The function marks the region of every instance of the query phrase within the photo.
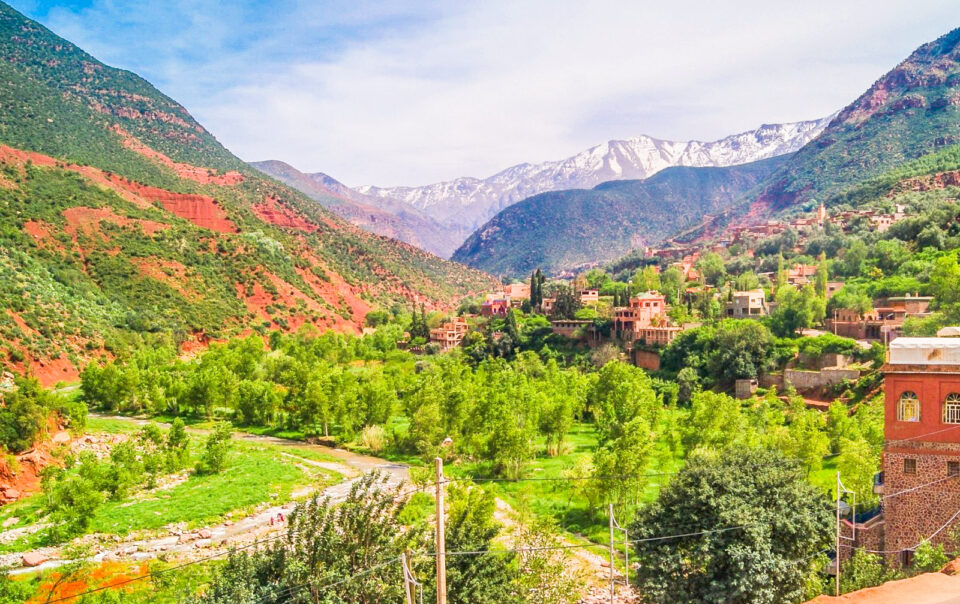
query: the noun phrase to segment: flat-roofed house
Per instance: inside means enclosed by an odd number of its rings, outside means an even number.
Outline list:
[[[725,316],[733,318],[757,318],[768,314],[764,290],[759,288],[753,290],[733,292],[731,300],[726,303],[725,310]]]

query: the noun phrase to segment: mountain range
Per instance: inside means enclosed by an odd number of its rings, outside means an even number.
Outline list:
[[[525,163],[513,166],[484,179],[467,177],[419,187],[387,187],[365,186],[357,187],[358,192],[383,199],[398,200],[424,211],[442,224],[474,230],[502,210],[526,198],[548,191],[589,188],[601,183],[615,180],[647,178],[668,167],[679,166],[721,167],[746,163],[794,152],[818,135],[832,118],[764,126],[754,130],[733,135],[711,142],[690,141],[680,142],[666,141],[643,135],[624,140],[614,140],[591,148],[566,159],[535,164]]]
[[[180,105],[134,74],[108,66],[7,5],[0,3],[0,301],[0,359],[5,369],[36,374],[46,384],[73,377],[91,356],[117,356],[136,343],[165,341],[189,347],[232,334],[276,328],[359,331],[370,309],[413,306],[446,307],[463,295],[493,287],[491,276],[438,258],[412,246],[360,230],[297,191],[256,171],[226,149]]]
[[[748,190],[738,190],[743,182],[716,183],[712,186],[732,194],[709,197],[711,214],[721,215],[726,223],[756,223],[801,204],[819,200],[829,204],[838,203],[860,183],[881,176],[900,165],[960,143],[960,28],[920,47],[835,116],[814,137]],[[641,184],[618,187],[615,196],[605,187],[559,192],[550,196],[534,196],[511,206],[486,223],[454,253],[453,259],[484,269],[512,275],[524,273],[535,263],[556,270],[600,259],[594,238],[607,236],[601,256],[622,255],[641,244],[655,246],[691,226],[691,214],[705,198],[687,196],[704,177],[698,173],[703,167],[676,173],[655,188]]]
[[[320,172],[307,174],[282,161],[268,160],[249,164],[262,172],[305,194],[354,225],[376,234],[396,239],[418,247],[444,258],[449,257],[469,233],[451,226],[444,226],[424,212],[410,205],[390,199],[363,194]]]
[[[543,193],[520,202],[501,212],[470,236],[453,256],[454,260],[477,266],[498,275],[519,277],[539,267],[550,273],[614,260],[629,250],[661,241],[667,224],[671,234],[699,225],[708,216],[721,212],[779,168],[789,156],[777,157],[730,167],[670,167],[644,180],[610,181],[589,190],[572,190]]]

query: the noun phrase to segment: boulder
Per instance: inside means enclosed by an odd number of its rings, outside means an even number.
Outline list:
[[[960,570],[960,558],[957,558],[947,563],[945,567],[939,572],[949,575],[956,575]]]
[[[19,518],[14,516],[4,520],[2,524],[2,528],[8,528],[15,525],[19,522]]]
[[[14,500],[19,498],[21,494],[20,491],[14,488],[6,488],[3,492],[4,498]]]
[[[197,534],[200,539],[210,539],[212,536],[212,532],[208,529],[201,529]]]
[[[50,441],[54,444],[69,444],[72,440],[69,432],[65,431],[60,431],[53,435]]]
[[[42,554],[38,552],[29,552],[22,555],[22,562],[23,566],[28,567],[35,567],[40,565],[47,561],[47,557]]]

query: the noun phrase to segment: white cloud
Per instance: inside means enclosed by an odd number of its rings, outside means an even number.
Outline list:
[[[562,158],[609,138],[623,138],[642,133],[670,139],[711,139],[766,123],[821,117],[845,105],[918,45],[946,32],[956,7],[944,0],[921,0],[908,4],[891,0],[782,2],[634,1],[488,0],[476,3],[333,3],[281,6],[268,14],[234,8],[212,15],[209,5],[171,4],[141,19],[165,22],[179,18],[184,27],[164,27],[145,42],[152,56],[137,52],[133,66],[186,106],[235,153],[249,160],[281,158],[303,169],[324,171],[351,184],[420,184],[463,175],[484,176],[517,162]],[[102,30],[83,27],[94,19],[61,10],[48,21],[66,35],[81,30],[78,41],[126,66],[124,46],[106,40],[115,4],[106,0],[91,13],[109,24]],[[128,30],[143,32],[144,27],[135,23]]]

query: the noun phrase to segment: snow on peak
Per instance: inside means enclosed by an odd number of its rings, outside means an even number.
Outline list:
[[[719,167],[746,163],[794,152],[818,135],[835,116],[822,119],[784,124],[765,124],[754,130],[733,135],[711,142],[693,141],[681,142],[665,141],[642,135],[624,140],[613,140],[593,147],[566,159],[535,164],[524,163],[513,166],[484,179],[465,177],[450,181],[417,187],[389,187],[363,186],[356,189],[363,194],[399,200],[423,210],[438,220],[473,229],[483,224],[501,210],[527,197],[549,191],[593,187],[600,183],[613,180],[646,178],[666,168],[674,166]]]

